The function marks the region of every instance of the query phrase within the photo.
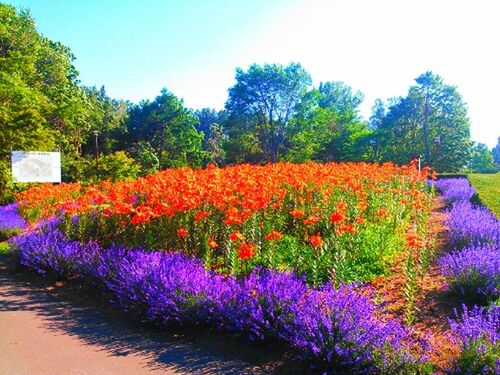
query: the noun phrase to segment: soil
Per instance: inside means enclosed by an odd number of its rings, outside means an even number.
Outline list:
[[[454,317],[454,308],[460,306],[461,302],[460,298],[448,291],[448,286],[437,265],[437,261],[448,248],[447,241],[447,228],[444,224],[447,216],[444,203],[440,197],[436,196],[428,222],[428,239],[435,239],[432,257],[428,270],[423,277],[418,276],[418,291],[415,303],[416,309],[414,322],[411,327],[415,330],[418,336],[427,338],[431,346],[431,353],[421,353],[430,357],[432,363],[436,365],[438,374],[444,373],[458,353],[458,347],[449,340],[449,329],[448,318]],[[377,291],[378,296],[383,302],[384,309],[390,316],[400,319],[405,316],[405,301],[402,291],[406,280],[403,270],[403,265],[408,253],[398,256],[392,267],[390,276],[378,279],[372,284]]]

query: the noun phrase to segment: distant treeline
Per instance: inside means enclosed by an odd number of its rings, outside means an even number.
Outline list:
[[[104,89],[82,86],[73,63],[75,58],[68,47],[48,39],[37,32],[34,21],[29,12],[0,3],[0,201],[10,199],[16,187],[12,184],[9,168],[10,150],[63,151],[63,181],[90,182],[108,178],[118,179],[150,173],[164,168],[184,166],[201,167],[213,163],[219,166],[236,163],[263,163],[281,161],[356,161],[405,163],[421,155],[423,163],[441,171],[454,172],[468,169],[480,172],[494,172],[500,163],[500,145],[491,151],[483,144],[471,142],[467,108],[456,88],[443,82],[442,78],[430,72],[420,75],[405,97],[394,98],[385,103],[377,98],[368,122],[358,114],[364,95],[342,82],[325,82],[314,88],[310,74],[298,62],[287,65],[252,65],[246,70],[236,68],[236,84],[230,88],[225,108],[219,111],[208,108],[193,110],[185,107],[183,101],[164,88],[153,101],[145,100],[137,104],[109,98]],[[96,163],[96,131],[100,161]]]

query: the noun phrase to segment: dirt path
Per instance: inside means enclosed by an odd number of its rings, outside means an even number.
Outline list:
[[[270,356],[264,361],[261,348],[251,348],[245,343],[233,343],[231,338],[220,339],[209,333],[193,332],[186,334],[160,333],[151,328],[142,328],[125,320],[118,312],[103,307],[90,296],[76,298],[82,291],[59,285],[29,273],[14,269],[4,258],[0,258],[0,375],[47,374],[101,374],[210,374],[214,373],[235,374],[264,374]]]
[[[458,348],[450,340],[448,336],[449,332],[448,317],[453,317],[453,308],[460,306],[460,298],[448,291],[446,282],[439,269],[437,261],[442,254],[447,251],[447,228],[444,223],[447,217],[443,200],[439,196],[434,200],[428,223],[428,240],[436,238],[435,251],[429,268],[423,277],[418,277],[418,290],[415,303],[417,309],[415,313],[415,321],[412,327],[422,336],[428,339],[433,349],[431,353],[426,353],[437,367],[436,371],[440,374],[449,366],[451,361],[456,357]],[[375,286],[384,302],[386,313],[396,318],[404,317],[404,298],[402,294],[402,290],[406,280],[403,271],[403,266],[407,253],[405,253],[395,262],[392,268],[393,273],[389,276],[378,281]]]

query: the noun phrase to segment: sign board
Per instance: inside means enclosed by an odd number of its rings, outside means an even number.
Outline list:
[[[12,151],[12,173],[14,182],[61,182],[61,159],[60,152],[38,152]]]

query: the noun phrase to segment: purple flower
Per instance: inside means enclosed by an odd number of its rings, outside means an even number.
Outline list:
[[[446,224],[449,228],[449,238],[451,246],[455,248],[461,248],[471,246],[478,246],[490,244],[500,244],[500,223],[492,213],[485,207],[474,206],[469,201],[459,201],[454,203],[450,211]]]
[[[447,203],[450,204],[459,201],[468,201],[475,195],[475,190],[471,186],[467,178],[445,178],[439,180],[433,181],[429,181],[429,184],[435,187],[441,194]]]
[[[18,207],[17,203],[13,203],[5,206],[0,206],[0,230],[10,230],[23,229],[26,227],[26,223],[23,218],[19,215],[18,211]]]
[[[463,304],[463,312],[460,316],[455,310],[456,319],[450,319],[450,324],[452,335],[452,339],[460,346],[461,352],[449,373],[456,374],[500,374],[500,306],[493,305],[489,309],[475,306],[470,310]]]
[[[452,288],[462,294],[467,301],[485,303],[489,300],[493,300],[499,296],[500,274],[500,244],[494,245],[487,245],[480,247],[472,247],[452,252],[442,257],[439,261],[439,265],[444,276],[448,278]]]

